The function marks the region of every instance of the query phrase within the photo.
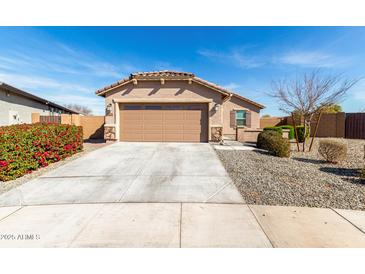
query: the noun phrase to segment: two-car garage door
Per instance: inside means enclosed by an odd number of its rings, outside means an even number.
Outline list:
[[[142,141],[177,142],[207,142],[208,138],[208,129],[207,104],[120,104],[120,141]]]

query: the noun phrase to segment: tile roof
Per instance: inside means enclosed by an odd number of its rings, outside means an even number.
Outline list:
[[[165,71],[142,72],[132,73],[131,76],[135,78],[140,78],[159,77],[174,77],[172,78],[179,77],[183,77],[192,78],[196,76],[192,73],[186,72],[182,72],[163,70]]]
[[[259,107],[260,108],[264,108],[264,106],[248,99],[232,92],[218,85],[195,76],[193,73],[185,72],[179,72],[175,71],[163,70],[164,71],[141,72],[133,73],[127,78],[122,79],[110,85],[104,87],[94,92],[98,95],[102,95],[111,89],[118,86],[126,84],[130,82],[134,79],[142,79],[146,80],[151,79],[159,79],[161,78],[182,80],[185,79],[191,79],[195,82],[205,85],[222,93],[231,96],[235,96],[240,99],[248,102]]]

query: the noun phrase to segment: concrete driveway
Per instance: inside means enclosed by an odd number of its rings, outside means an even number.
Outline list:
[[[244,203],[242,198],[210,145],[201,143],[194,144],[180,143],[121,143],[113,144],[97,150],[45,174],[0,196],[0,206],[37,205],[60,204],[95,203],[124,202],[189,202],[230,203]]]
[[[278,207],[274,206],[246,205],[209,144],[139,143],[117,143],[97,150],[45,174],[0,196],[0,232],[5,237],[0,237],[0,247],[365,247],[365,212],[317,208]]]

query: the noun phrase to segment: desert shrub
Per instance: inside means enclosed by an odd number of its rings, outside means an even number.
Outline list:
[[[281,134],[276,131],[271,130],[267,130],[262,132],[258,135],[257,147],[263,149],[270,151],[268,152],[272,154],[272,155],[280,157],[289,157],[290,155],[290,144],[289,140],[282,137]]]
[[[360,178],[365,180],[365,167],[364,167],[361,172],[360,174]]]
[[[271,146],[269,150],[270,153],[275,156],[282,157],[289,157],[290,155],[290,144],[289,140],[280,136],[280,138],[276,137],[275,137],[272,139],[273,141],[270,146]]]
[[[289,139],[293,139],[295,138],[294,127],[290,125],[284,125],[279,127],[282,129],[289,129]]]
[[[76,126],[52,124],[23,124],[21,125],[16,125],[0,127],[0,181],[5,181],[14,179],[39,168],[44,167],[53,162],[56,162],[82,150],[83,144],[82,128]]]
[[[281,135],[279,132],[271,130],[264,130],[263,132],[259,133],[256,144],[257,148],[268,150],[269,148],[268,144],[269,144],[268,138],[269,139],[272,137],[281,137]]]
[[[282,134],[282,128],[278,126],[272,126],[270,127],[266,127],[265,126],[264,131],[275,131],[281,134]]]
[[[319,143],[318,153],[328,162],[336,164],[337,163],[346,159],[347,153],[347,144],[343,142],[334,140],[321,140]]]
[[[305,127],[302,125],[299,126],[296,126],[298,137],[298,142],[302,142],[301,143],[305,141],[305,138],[309,136],[309,132],[306,133],[306,137],[304,133],[305,131]]]

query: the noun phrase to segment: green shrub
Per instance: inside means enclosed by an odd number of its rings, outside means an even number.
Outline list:
[[[272,155],[280,157],[289,157],[290,155],[290,143],[288,139],[280,137],[281,138],[276,137],[274,139],[273,137],[273,142],[269,151]]]
[[[334,140],[322,140],[319,142],[318,153],[328,162],[333,163],[335,164],[346,159],[347,153],[347,145],[346,143]]]
[[[294,127],[290,125],[284,125],[279,127],[282,129],[289,129],[289,138],[290,140],[295,138]]]
[[[279,132],[272,130],[264,130],[263,132],[259,133],[257,140],[256,147],[262,149],[269,150],[269,145],[268,139],[272,137],[281,137],[281,135]]]
[[[282,134],[282,128],[279,126],[273,126],[271,127],[266,127],[265,126],[264,131],[275,131],[281,134]]]
[[[305,129],[304,125],[299,125],[301,126],[296,126],[298,137],[298,142],[302,142],[301,143],[305,141],[305,138],[309,136],[309,132],[306,133],[306,136],[304,135]]]
[[[283,138],[279,132],[272,130],[267,130],[262,132],[258,135],[257,146],[259,148],[264,149],[269,151],[272,155],[280,157],[289,157],[290,155],[290,143],[288,139]]]
[[[72,155],[82,150],[83,144],[82,128],[69,125],[47,124],[24,124],[20,125],[16,125],[0,127],[0,181],[5,181],[14,179],[39,168],[44,167],[53,162],[56,162]]]

